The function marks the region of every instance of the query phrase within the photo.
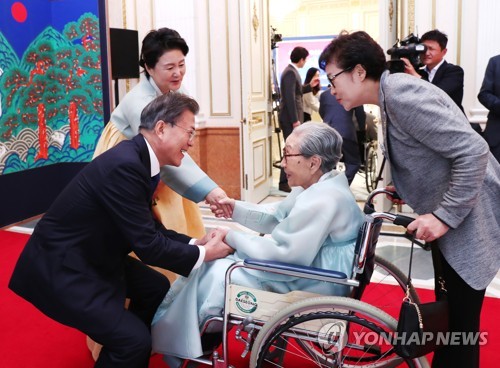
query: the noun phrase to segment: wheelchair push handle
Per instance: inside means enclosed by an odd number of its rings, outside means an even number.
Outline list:
[[[380,194],[385,194],[392,197],[394,199],[399,200],[401,199],[397,193],[398,192],[388,190],[384,188],[378,188],[380,189],[376,189],[370,193],[369,194],[365,203],[364,208],[363,210],[365,214],[371,214],[375,212],[375,209],[373,201],[376,196]]]
[[[380,189],[376,189],[370,193],[369,194],[367,198],[366,203],[372,205],[374,197],[380,194],[385,194],[391,197],[395,200],[401,200],[401,198],[396,191],[391,191],[384,188],[378,188]]]
[[[403,215],[396,215],[396,216],[393,222],[395,225],[399,225],[404,227],[407,228],[409,224],[415,220],[415,218]]]
[[[380,194],[385,194],[392,197],[394,199],[400,200],[401,199],[397,192],[393,191],[384,188],[380,188],[371,192],[368,197],[365,204],[364,209],[365,214],[375,214],[375,210],[373,202],[374,197]],[[385,219],[390,221],[397,225],[402,226],[406,228],[411,222],[415,220],[414,218],[408,216],[396,214],[382,214],[378,213],[375,217],[385,217]]]

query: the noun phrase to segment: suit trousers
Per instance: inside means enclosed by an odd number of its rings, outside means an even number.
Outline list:
[[[129,308],[125,310],[125,300],[110,304],[116,305],[116,313],[121,315],[120,322],[114,326],[102,326],[99,332],[88,334],[92,339],[103,345],[102,349],[94,367],[148,368],[152,345],[150,328],[153,317],[157,309],[170,287],[169,281],[165,276],[138,260],[129,256],[126,261],[125,272],[125,277],[127,284],[127,296],[130,300]]]
[[[478,334],[480,325],[480,315],[485,294],[485,290],[475,290],[466,283],[447,262],[442,254],[439,255],[442,271],[442,275],[445,281],[449,305],[449,322],[450,332],[458,332],[462,337],[462,333]],[[432,368],[479,368],[479,337],[476,344],[464,343],[461,339],[459,344],[450,344],[435,352],[432,363]],[[433,251],[433,257],[434,269],[436,272],[436,258]],[[437,275],[435,275],[435,290],[438,290]]]
[[[286,123],[279,121],[283,136],[285,142],[289,135],[293,132],[293,127],[291,123]],[[288,182],[286,175],[283,168],[281,168],[280,175],[279,184],[287,184]]]
[[[495,146],[491,146],[490,144],[490,150],[493,155],[500,164],[500,144],[499,144]]]
[[[345,165],[345,174],[347,179],[350,186],[352,182],[361,165],[361,160],[359,151],[358,142],[348,139],[343,139],[342,148],[342,160]]]

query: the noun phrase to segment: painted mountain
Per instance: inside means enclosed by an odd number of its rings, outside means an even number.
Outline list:
[[[95,145],[104,125],[103,114],[102,76],[100,54],[99,21],[93,13],[84,13],[77,21],[67,23],[62,33],[49,26],[39,33],[37,37],[29,44],[20,60],[9,42],[0,31],[0,174],[6,174],[54,163],[67,162],[86,162],[91,160]]]

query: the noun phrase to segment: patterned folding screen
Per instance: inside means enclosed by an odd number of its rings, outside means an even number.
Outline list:
[[[19,1],[3,0],[0,5],[0,227],[44,212],[53,199],[77,171],[90,161],[98,138],[109,115],[109,100],[106,46],[105,0],[31,0]]]

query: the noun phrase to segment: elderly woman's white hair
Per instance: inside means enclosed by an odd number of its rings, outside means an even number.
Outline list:
[[[294,129],[292,133],[299,139],[299,143],[298,150],[304,157],[308,158],[315,155],[321,158],[321,169],[323,173],[329,172],[335,168],[339,161],[342,155],[341,151],[342,145],[342,138],[338,132],[335,129],[324,123],[312,122],[307,122]]]

